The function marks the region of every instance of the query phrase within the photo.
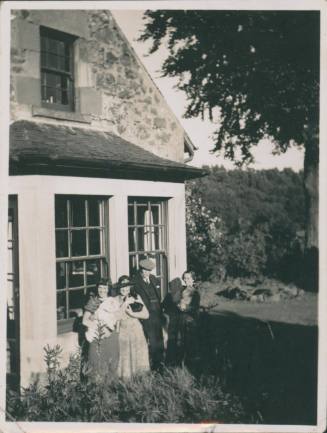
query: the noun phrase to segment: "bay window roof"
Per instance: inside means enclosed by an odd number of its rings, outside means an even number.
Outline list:
[[[181,182],[188,179],[204,176],[206,172],[205,170],[189,166],[185,164],[162,158],[114,134],[97,130],[73,127],[62,125],[39,123],[26,120],[21,120],[13,123],[10,128],[10,175],[35,174],[44,174],[69,176],[158,180],[163,180],[175,182]]]

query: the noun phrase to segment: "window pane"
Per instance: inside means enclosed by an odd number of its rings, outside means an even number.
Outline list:
[[[57,258],[64,257],[68,257],[68,231],[66,230],[56,230],[56,256]]]
[[[68,105],[69,102],[68,97],[68,92],[66,90],[62,90],[61,94],[61,98],[60,99],[62,104],[64,105]]]
[[[55,199],[55,224],[56,228],[67,227],[68,227],[67,203],[67,199],[62,197],[57,196]]]
[[[153,216],[153,212],[148,210],[149,209],[147,209],[144,214],[144,222],[143,224],[147,226],[153,225],[154,223]]]
[[[160,223],[159,216],[160,206],[158,205],[151,205],[152,221],[153,224],[158,224]]]
[[[65,70],[65,58],[61,56],[58,56],[58,68],[63,71]]]
[[[49,87],[56,88],[60,83],[58,75],[55,74],[50,72],[44,72],[44,81],[45,85]]]
[[[138,204],[137,209],[137,224],[140,225],[145,225],[145,215],[147,211],[147,207],[145,206],[139,206]]]
[[[62,289],[64,289],[66,286],[66,266],[65,262],[59,262],[61,263],[57,263],[57,290]]]
[[[153,251],[155,248],[155,228],[152,226],[146,226],[144,229],[144,250],[147,251]]]
[[[85,199],[81,198],[73,198],[75,199],[71,199],[71,225],[75,227],[84,227],[86,226]]]
[[[69,291],[69,317],[76,317],[78,313],[78,310],[83,308],[85,304],[85,298],[84,289],[80,289],[82,290],[73,290]]]
[[[57,295],[57,320],[63,320],[67,318],[66,309],[66,292],[64,291],[62,292],[58,292]]]
[[[69,271],[69,282],[68,280],[69,287],[79,287],[84,285],[84,261],[78,261],[74,262],[68,263]]]
[[[145,243],[147,246],[147,242],[145,239],[144,232],[144,228],[138,228],[137,231],[137,251],[144,251],[145,247]]]
[[[101,201],[97,199],[93,198],[89,199],[88,198],[88,202],[89,222],[89,226],[100,226],[100,205]]]
[[[89,254],[92,255],[99,255],[101,252],[101,245],[100,238],[101,234],[100,230],[96,229],[90,229],[89,232]]]
[[[160,250],[161,248],[161,241],[160,243],[161,238],[160,236],[162,228],[160,227],[154,227],[152,228],[153,238],[153,246],[154,250]]]
[[[131,255],[129,258],[129,270],[130,276],[133,276],[136,272],[138,268],[138,264],[137,257],[136,255]]]
[[[87,285],[96,284],[101,277],[101,272],[100,259],[96,260],[88,260],[86,263],[87,281]]]
[[[42,51],[41,54],[41,66],[43,67],[47,67],[48,63],[48,57],[49,55],[47,51]]]
[[[82,229],[84,230],[72,230],[71,233],[71,253],[73,257],[87,256],[86,255],[86,230]]]
[[[48,38],[48,51],[52,53],[57,53],[57,49],[58,41],[54,39]]]
[[[57,41],[57,47],[58,53],[60,56],[64,56],[65,52],[65,43],[62,41]]]
[[[59,102],[57,97],[57,93],[55,88],[49,87],[44,87],[43,90],[42,94],[43,96],[43,100],[48,103],[51,104]]]
[[[57,103],[61,104],[62,103],[62,99],[61,90],[62,89],[58,88],[56,90],[56,99]]]
[[[129,252],[137,251],[136,250],[136,246],[137,242],[136,239],[136,235],[137,229],[131,228],[128,229],[129,235]]]
[[[68,82],[68,77],[64,76],[61,76],[61,83],[60,85],[61,91],[66,91],[67,93],[69,85]]]
[[[68,72],[72,71],[71,70],[71,61],[70,56],[65,56],[64,59],[64,70]]]
[[[47,57],[47,65],[49,68],[58,69],[59,64],[58,63],[58,56],[54,54],[50,53],[49,53]]]
[[[41,91],[41,95],[42,101],[46,101],[46,89],[42,84]]]

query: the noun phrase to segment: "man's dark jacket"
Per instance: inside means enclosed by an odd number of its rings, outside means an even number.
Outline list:
[[[138,272],[135,276],[133,280],[135,290],[141,297],[149,312],[149,319],[141,320],[143,327],[144,333],[148,341],[149,347],[149,352],[152,369],[160,368],[163,361],[163,345],[162,322],[162,315],[160,291],[160,286],[156,277],[151,274],[149,276],[150,285],[144,281],[140,272]],[[157,302],[151,302],[149,294],[149,286],[153,287],[152,288]]]

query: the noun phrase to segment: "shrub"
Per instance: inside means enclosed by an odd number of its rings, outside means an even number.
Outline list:
[[[266,236],[264,231],[257,229],[251,229],[240,227],[239,231],[226,237],[225,245],[226,263],[227,273],[229,276],[240,277],[248,277],[262,275],[265,271],[267,258],[266,253]]]
[[[7,409],[10,419],[29,421],[77,421],[100,422],[133,422],[180,423],[215,422],[245,422],[246,418],[240,401],[235,397],[224,392],[219,382],[212,377],[195,379],[186,368],[166,368],[161,374],[152,372],[137,376],[128,381],[109,379],[95,383],[80,380],[80,363],[79,354],[72,356],[67,368],[59,369],[58,357],[60,353],[58,346],[54,350],[46,346],[46,360],[48,367],[48,380],[45,386],[34,383],[22,391],[20,396],[14,392],[10,392],[7,399]]]

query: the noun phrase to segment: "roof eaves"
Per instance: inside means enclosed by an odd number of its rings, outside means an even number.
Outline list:
[[[182,182],[193,178],[205,176],[207,173],[205,170],[187,166],[168,166],[147,163],[139,164],[134,162],[109,160],[105,162],[97,160],[92,161],[78,160],[68,160],[60,158],[39,157],[31,156],[14,159],[10,161],[10,175],[27,174],[45,174],[87,177],[121,178],[130,179],[159,180],[163,180],[175,182]]]

